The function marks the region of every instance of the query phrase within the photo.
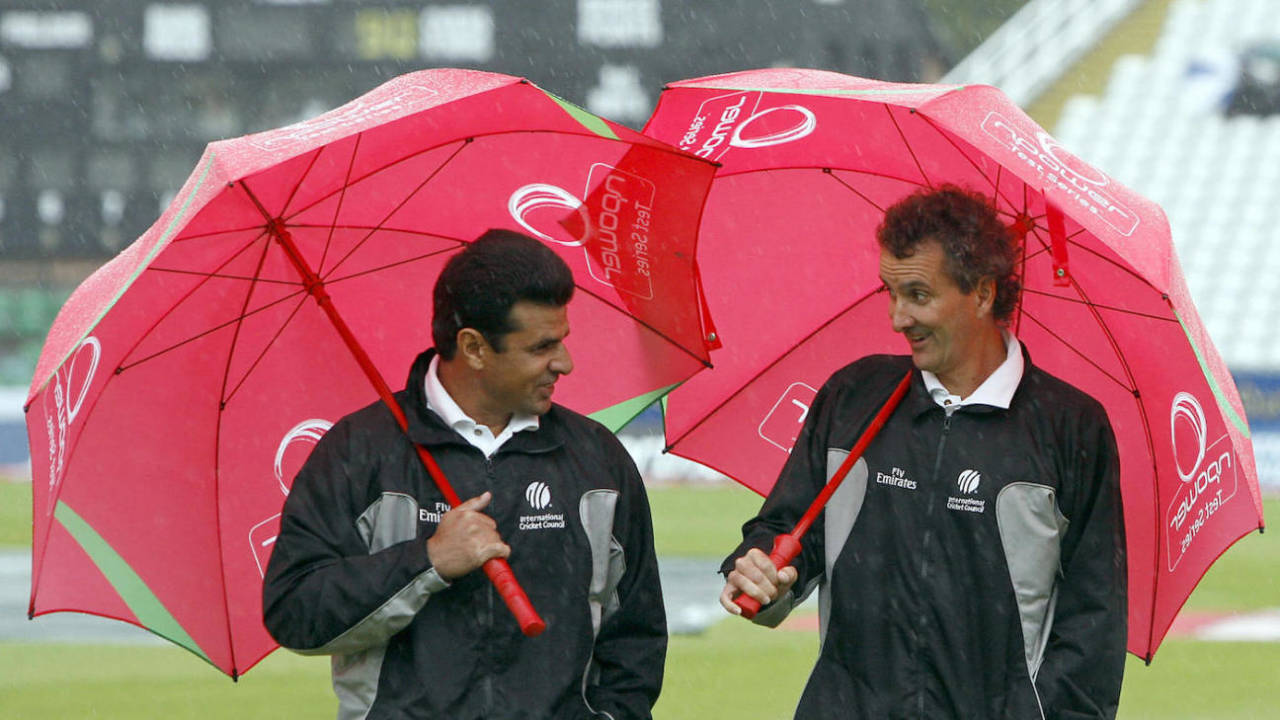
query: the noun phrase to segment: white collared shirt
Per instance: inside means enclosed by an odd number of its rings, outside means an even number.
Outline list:
[[[1019,341],[1009,331],[1003,331],[1007,351],[1006,358],[983,382],[972,394],[965,398],[952,394],[931,371],[921,371],[925,385],[934,401],[950,415],[959,407],[976,404],[981,404],[1008,409],[1012,398],[1022,378],[1024,370],[1024,362]]]
[[[514,414],[503,430],[495,437],[489,427],[478,423],[461,409],[441,383],[438,376],[439,354],[432,358],[425,379],[425,391],[427,406],[466,441],[482,451],[486,457],[490,457],[517,432],[537,429],[540,421],[536,415]]]

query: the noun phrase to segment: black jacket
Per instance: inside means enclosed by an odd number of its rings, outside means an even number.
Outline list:
[[[1103,407],[1092,398],[1032,366],[1028,356],[1022,379],[1008,409],[981,405],[961,406],[949,417],[930,397],[917,370],[904,400],[804,539],[794,591],[763,610],[756,620],[774,625],[815,585],[820,585],[821,652],[796,712],[797,718],[953,718],[957,719],[1114,718],[1123,674],[1127,619],[1125,550],[1115,441]],[[818,395],[784,470],[757,518],[744,525],[744,542],[723,567],[751,547],[770,548],[773,535],[790,530],[911,365],[910,357],[876,356],[860,360],[834,374]]]
[[[423,385],[431,350],[415,361],[405,390],[396,395],[410,422],[410,437],[430,450],[462,499],[494,491],[487,510],[512,549],[509,564],[548,627],[540,637],[526,638],[484,574],[478,570],[448,585],[432,569],[424,546],[447,506],[389,411],[379,402],[343,418],[320,440],[292,486],[264,583],[264,619],[269,632],[284,646],[301,652],[331,654],[340,718],[647,718],[661,686],[667,636],[646,494],[633,462],[613,435],[597,423],[557,405],[540,418],[540,428],[515,434],[488,460],[426,407]]]

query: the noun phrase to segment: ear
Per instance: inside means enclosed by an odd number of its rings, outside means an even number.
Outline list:
[[[990,276],[979,279],[974,291],[977,302],[977,312],[979,317],[983,317],[991,313],[997,294],[997,290],[995,278]]]
[[[457,338],[458,355],[472,370],[479,371],[484,369],[491,349],[484,337],[479,331],[473,328],[463,328],[458,331]]]

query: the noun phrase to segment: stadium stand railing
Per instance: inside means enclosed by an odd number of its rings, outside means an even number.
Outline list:
[[[1025,107],[1052,83],[1113,26],[1141,4],[1142,0],[1031,0],[941,79],[943,83],[968,84],[982,83],[997,86],[1018,105]]]

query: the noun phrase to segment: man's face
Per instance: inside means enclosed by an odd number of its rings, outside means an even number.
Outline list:
[[[982,332],[994,323],[988,305],[985,312],[979,312],[982,305],[978,288],[967,294],[963,293],[945,270],[945,252],[940,244],[930,239],[917,245],[914,255],[899,259],[882,247],[880,261],[880,277],[888,291],[890,317],[894,331],[902,333],[909,343],[914,364],[917,368],[935,373],[945,385],[957,370],[974,361]]]
[[[570,333],[566,306],[558,307],[518,300],[511,308],[509,318],[514,329],[500,340],[503,350],[490,355],[481,377],[485,401],[491,411],[497,415],[518,414],[540,415],[550,410],[555,383],[559,377],[573,371],[573,362],[563,340]]]

